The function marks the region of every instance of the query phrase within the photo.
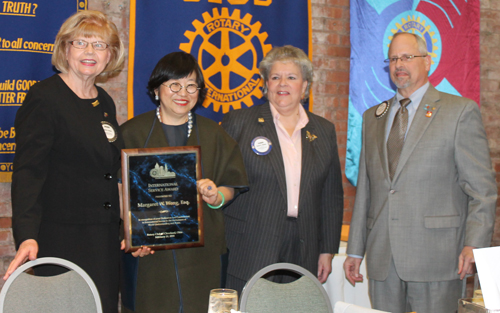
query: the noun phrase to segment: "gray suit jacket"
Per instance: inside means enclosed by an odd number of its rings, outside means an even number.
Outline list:
[[[277,133],[270,108],[270,103],[250,108],[233,111],[225,115],[222,125],[231,137],[237,141],[242,152],[251,190],[241,195],[229,206],[225,209],[226,235],[229,252],[229,260],[228,273],[246,281],[260,269],[278,261],[279,249],[282,240],[283,230],[287,217],[287,197],[285,171]],[[300,239],[301,265],[316,275],[320,253],[334,253],[338,252],[343,213],[343,196],[342,179],[334,125],[323,118],[308,112],[309,122],[302,130],[302,169],[299,199],[299,215],[297,220]],[[272,149],[268,155],[258,155],[251,150],[251,141],[258,136],[266,136],[272,143]],[[318,138],[311,141],[306,138],[307,131]]]
[[[439,92],[430,85],[418,108],[408,133],[393,180],[389,178],[385,133],[388,114],[377,118],[375,114],[376,106],[367,110],[363,117],[363,143],[361,155],[356,198],[351,223],[347,254],[365,255],[369,279],[385,280],[392,256],[398,274],[402,280],[425,282],[458,279],[458,257],[464,246],[484,247],[490,245],[494,222],[497,193],[495,174],[492,169],[487,139],[477,104],[469,99]],[[388,104],[395,105],[395,96]],[[427,111],[432,111],[432,116],[426,116]]]

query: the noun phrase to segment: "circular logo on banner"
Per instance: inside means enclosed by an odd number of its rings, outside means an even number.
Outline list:
[[[432,74],[439,64],[441,57],[442,46],[441,45],[441,39],[439,31],[433,22],[422,13],[413,11],[406,11],[396,16],[389,24],[384,34],[383,46],[384,48],[384,55],[388,55],[389,46],[394,34],[398,32],[408,32],[417,34],[425,40],[427,47],[427,52],[431,57],[432,61],[429,76]]]
[[[180,49],[195,56],[198,61],[203,73],[207,87],[207,95],[203,107],[208,108],[212,103],[214,112],[220,112],[222,106],[222,113],[227,113],[231,108],[240,109],[242,101],[248,107],[253,106],[252,96],[259,98],[263,96],[261,91],[262,81],[258,68],[258,62],[272,49],[272,45],[264,43],[268,36],[266,32],[260,33],[261,23],[257,22],[251,24],[252,15],[247,14],[241,19],[239,10],[235,8],[230,16],[227,8],[222,8],[220,13],[215,7],[210,15],[208,11],[202,14],[203,22],[196,20],[192,23],[196,30],[195,32],[187,31],[183,34],[190,42],[180,44]]]

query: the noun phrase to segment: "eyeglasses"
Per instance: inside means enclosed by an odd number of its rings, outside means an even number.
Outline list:
[[[108,48],[109,44],[106,43],[102,41],[96,41],[90,43],[92,46],[94,50],[100,51],[104,50]],[[80,49],[84,49],[88,47],[89,42],[88,42],[84,40],[74,40],[72,41],[67,42],[71,44],[76,48]]]
[[[184,87],[189,94],[193,94],[197,92],[197,91],[201,89],[195,84],[190,84],[186,86],[182,86],[181,84],[175,82],[168,85],[161,84],[167,87],[169,87],[172,92],[176,93],[182,90]]]
[[[410,62],[413,58],[420,57],[425,57],[428,55],[404,55],[400,57],[392,57],[384,60],[385,63],[395,63],[398,61],[396,60],[401,60],[401,62]]]

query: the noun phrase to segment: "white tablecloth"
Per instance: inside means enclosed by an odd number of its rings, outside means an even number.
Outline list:
[[[337,301],[341,301],[357,305],[368,308],[371,308],[368,292],[368,278],[366,274],[366,268],[364,260],[361,264],[360,271],[364,278],[363,282],[358,283],[354,286],[351,285],[349,281],[345,278],[345,274],[343,268],[343,264],[347,256],[346,253],[347,242],[341,241],[339,250],[339,254],[336,254],[332,262],[332,272],[327,280],[323,285],[330,298],[333,307]]]

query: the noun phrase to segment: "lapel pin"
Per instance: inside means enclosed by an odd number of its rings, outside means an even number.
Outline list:
[[[258,122],[263,123],[264,123],[264,118],[258,118]]]
[[[315,140],[316,138],[317,140],[317,136],[313,134],[312,134],[308,131],[306,131],[306,138],[311,142]]]
[[[432,107],[431,109],[430,105],[426,104],[423,108],[426,112],[425,116],[429,118],[432,117],[434,109],[435,111],[436,109],[436,107]]]
[[[106,112],[104,112],[104,117],[108,117],[108,113]]]

